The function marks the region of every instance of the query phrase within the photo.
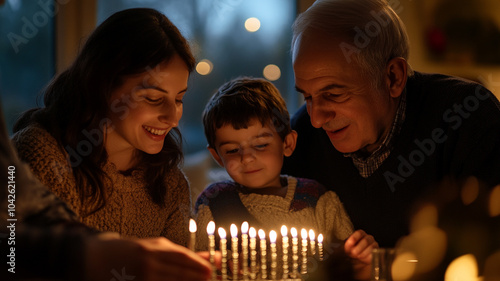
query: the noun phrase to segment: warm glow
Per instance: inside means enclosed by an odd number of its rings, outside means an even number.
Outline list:
[[[301,231],[301,235],[302,239],[307,239],[308,235],[307,234],[307,230],[303,228]]]
[[[247,234],[248,232],[249,226],[248,222],[244,221],[246,222],[243,222],[241,226],[241,230],[243,234]]]
[[[295,227],[292,227],[290,231],[291,234],[293,238],[297,238],[298,233]]]
[[[323,236],[324,235],[320,234],[318,236],[318,243],[322,243],[323,241]]]
[[[313,229],[309,230],[309,237],[311,241],[315,241],[315,234],[313,230],[311,230]]]
[[[278,66],[273,64],[270,64],[266,66],[263,71],[263,75],[267,80],[272,81],[278,80],[281,76],[281,72],[279,67]]]
[[[213,235],[215,230],[215,223],[212,221],[210,221],[207,226],[207,232],[209,235]]]
[[[263,239],[261,240],[265,239],[266,235],[264,230],[260,229],[259,228],[258,234],[260,239]]]
[[[202,59],[196,66],[196,71],[201,75],[207,75],[211,73],[213,69],[213,65],[211,61],[206,59]]]
[[[418,260],[416,268],[416,273],[418,274],[430,271],[437,267],[441,262],[445,255],[447,247],[447,236],[444,231],[434,226],[429,226],[413,232],[409,235],[402,238],[399,243],[399,250],[402,252],[410,252],[414,254]]]
[[[407,280],[411,278],[415,272],[418,261],[414,253],[408,252],[397,254],[394,260],[392,265],[392,269],[391,273],[392,273],[393,280]]]
[[[277,235],[276,231],[272,230],[271,230],[269,234],[270,242],[271,243],[276,243]]]
[[[288,235],[288,231],[286,226],[284,224],[281,228],[281,233],[283,237],[289,236]]]
[[[418,212],[412,218],[410,226],[411,232],[413,232],[417,231],[426,227],[436,227],[438,222],[438,210],[436,206],[432,204],[427,204],[420,208]]]
[[[445,273],[444,281],[478,281],[478,269],[476,259],[473,254],[468,254],[457,258],[450,263]]]
[[[256,236],[256,231],[254,227],[250,227],[249,232],[250,239],[251,238],[255,238]]]
[[[223,228],[219,227],[218,230],[219,235],[220,239],[226,239],[226,232]]]
[[[235,238],[235,236],[236,238],[238,234],[238,230],[235,224],[231,224],[230,229],[231,237]]]
[[[498,185],[491,191],[489,199],[489,213],[491,217],[494,217],[500,215],[500,185]]]
[[[245,24],[245,29],[250,32],[254,32],[258,30],[259,30],[261,24],[260,23],[259,19],[255,18],[256,17],[251,17],[246,20],[244,26]]]
[[[189,230],[192,234],[193,233],[197,231],[197,227],[196,222],[192,219],[190,219],[189,224]]]
[[[484,268],[483,272],[485,280],[492,280],[499,281],[498,277],[500,277],[500,271],[498,266],[500,263],[500,250],[499,250],[487,257],[484,267]]]
[[[469,177],[466,181],[462,188],[461,193],[461,198],[464,205],[468,205],[472,203],[478,197],[479,191],[479,183],[476,177]]]

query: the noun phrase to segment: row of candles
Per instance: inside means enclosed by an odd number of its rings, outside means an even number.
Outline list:
[[[281,228],[282,250],[281,256],[282,260],[282,278],[278,278],[278,267],[277,232],[273,230],[269,231],[270,253],[270,273],[268,277],[267,258],[268,260],[266,233],[261,229],[257,230],[253,227],[249,227],[248,222],[243,222],[241,226],[241,252],[243,280],[256,280],[260,272],[260,280],[264,280],[270,278],[271,280],[296,278],[300,278],[299,271],[301,275],[307,273],[307,266],[308,250],[310,245],[310,251],[312,256],[316,256],[316,246],[319,261],[323,259],[323,234],[317,235],[317,244],[315,234],[313,230],[301,229],[301,245],[299,254],[299,240],[297,228],[293,227],[290,229],[291,239],[291,251],[290,246],[287,226],[283,225]],[[238,250],[238,228],[234,223],[230,227],[233,268],[232,269],[232,280],[238,280],[240,254]],[[220,240],[220,249],[222,257],[222,261],[221,270],[222,280],[228,280],[228,255],[227,245],[228,241],[226,231],[223,227],[218,227],[218,233]],[[215,270],[215,265],[214,259],[215,253],[215,223],[211,220],[207,225],[209,260]],[[192,218],[190,221],[189,230],[191,234],[188,247],[194,251],[195,246],[197,227],[195,222]],[[260,251],[260,268],[258,268],[257,239],[257,232],[260,239],[259,249]],[[215,271],[213,270],[212,280],[216,280]],[[290,253],[291,252],[291,260],[289,262]]]

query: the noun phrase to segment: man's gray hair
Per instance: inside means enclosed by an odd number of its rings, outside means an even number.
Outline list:
[[[314,30],[324,32],[326,36],[332,36],[341,39],[340,46],[348,62],[357,63],[363,75],[374,83],[374,86],[381,86],[381,79],[387,64],[392,58],[401,57],[408,61],[409,53],[409,41],[405,26],[393,8],[384,0],[316,0],[312,6],[298,16],[293,25],[293,34],[291,47],[293,52],[297,39],[300,35]],[[408,65],[408,76],[413,75],[413,69]]]

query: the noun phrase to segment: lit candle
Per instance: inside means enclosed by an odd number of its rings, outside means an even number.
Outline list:
[[[247,280],[248,278],[248,234],[249,226],[248,222],[243,222],[241,226],[242,238],[242,242],[241,240],[242,246],[242,256],[243,254],[242,261],[243,261],[242,266],[243,276],[243,280]]]
[[[293,274],[293,278],[297,278],[298,276],[298,234],[296,228],[292,227],[290,231],[291,232],[292,240],[292,250],[293,268],[292,270]]]
[[[220,239],[220,247],[222,258],[221,263],[222,261],[221,267],[222,281],[227,280],[227,247],[226,232],[223,228],[219,227],[218,230],[219,235]]]
[[[301,274],[307,274],[307,258],[308,242],[307,237],[308,239],[307,230],[303,228],[301,231],[302,243],[302,250],[301,248],[302,253],[302,257]]]
[[[256,241],[256,235],[257,235],[256,231],[254,227],[250,227],[249,231],[250,243],[250,276],[252,280],[256,280],[257,266],[257,260]]]
[[[196,236],[197,227],[196,222],[192,219],[190,219],[189,224],[190,238],[188,246],[189,249],[193,251],[195,250],[195,246]]]
[[[209,261],[211,265],[212,269],[212,276],[211,280],[216,280],[216,276],[215,259],[214,260],[215,252],[215,239],[214,235],[215,229],[215,223],[212,221],[210,221],[207,226],[207,230],[209,246]]]
[[[289,246],[288,235],[288,231],[286,226],[284,224],[281,228],[282,242],[283,266],[283,279],[288,279],[288,275],[289,271],[288,266],[288,250]]]
[[[277,235],[276,231],[272,230],[269,235],[270,240],[271,254],[271,278],[272,280],[276,280],[277,258],[277,254],[276,243]]]
[[[231,235],[232,249],[233,269],[233,280],[237,280],[238,278],[238,263],[239,259],[238,244],[238,230],[235,224],[231,224],[230,229]]]
[[[260,243],[261,263],[261,279],[265,280],[266,278],[267,280],[267,258],[266,260],[267,252],[267,245],[266,236],[264,230],[260,229],[258,232],[258,234],[260,239]]]
[[[318,250],[319,260],[322,261],[323,259],[323,236],[324,235],[320,234],[318,236]]]
[[[311,228],[309,231],[309,236],[311,252],[312,257],[314,258],[316,254],[315,239],[315,234],[313,230]]]

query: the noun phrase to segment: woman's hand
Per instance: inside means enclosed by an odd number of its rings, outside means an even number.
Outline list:
[[[151,281],[162,280],[208,280],[211,275],[211,267],[208,261],[199,255],[191,251],[164,238],[140,239],[135,240],[121,239],[107,239],[98,236],[87,242],[86,255],[86,280],[93,280],[132,280],[136,281],[143,280]]]

